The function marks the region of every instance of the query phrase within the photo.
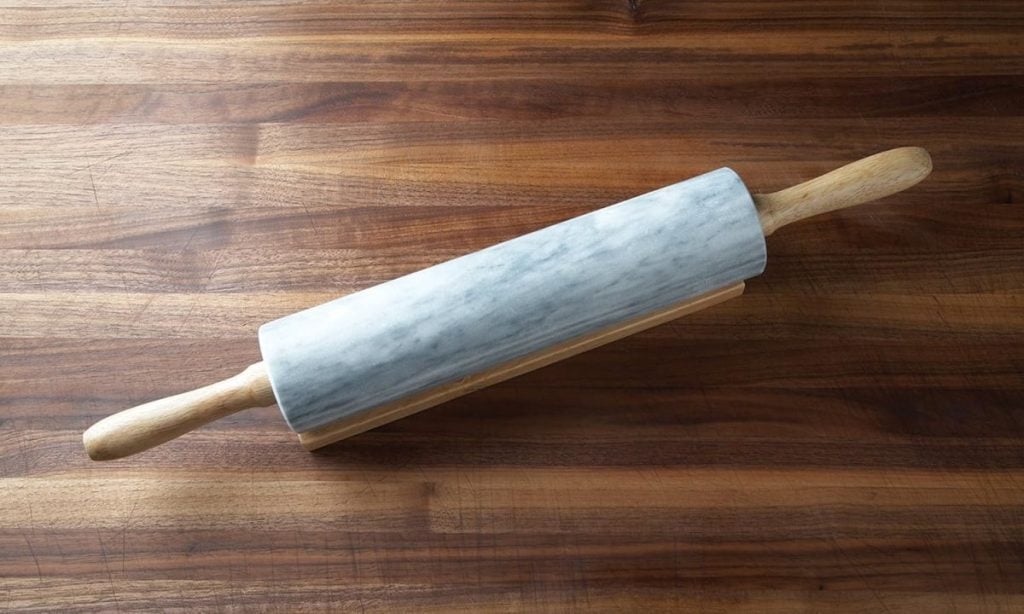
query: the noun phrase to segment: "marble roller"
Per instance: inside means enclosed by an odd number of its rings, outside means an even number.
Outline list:
[[[264,324],[258,334],[263,360],[233,377],[199,389],[131,408],[101,420],[84,433],[84,444],[91,459],[106,460],[131,455],[177,437],[204,424],[246,408],[278,404],[287,424],[310,450],[375,427],[741,294],[745,280],[760,274],[766,265],[765,236],[791,222],[891,195],[921,181],[931,171],[931,160],[924,149],[907,147],[876,154],[799,185],[772,194],[752,195],[734,171],[722,168]]]

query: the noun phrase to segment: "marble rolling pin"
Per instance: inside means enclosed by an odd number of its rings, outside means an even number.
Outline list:
[[[734,171],[722,168],[262,325],[258,333],[263,360],[233,377],[196,390],[137,406],[101,420],[83,433],[86,450],[94,460],[116,459],[142,451],[245,408],[278,404],[285,420],[308,450],[322,446],[741,294],[745,280],[760,274],[766,265],[765,237],[784,225],[812,216],[878,199],[911,187],[928,175],[932,164],[926,150],[907,147],[879,153],[802,184],[767,195],[752,195]]]

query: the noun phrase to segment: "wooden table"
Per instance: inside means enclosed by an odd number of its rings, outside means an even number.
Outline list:
[[[0,607],[21,611],[614,611],[1019,611],[1024,602],[1024,6],[1019,0],[946,2],[862,0],[677,2],[636,0],[268,2],[24,1],[0,9]],[[108,464],[90,463],[79,446],[82,429],[115,410],[219,379],[258,358],[255,328],[267,320],[722,165],[731,165],[758,191],[781,188],[875,151],[907,144],[927,146],[937,169],[922,186],[873,206],[785,229],[769,239],[769,267],[742,298],[311,454],[301,450],[273,407],[244,413],[143,455]]]

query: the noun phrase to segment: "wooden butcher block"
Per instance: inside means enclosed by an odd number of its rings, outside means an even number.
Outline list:
[[[1018,2],[795,2],[540,1],[512,2],[69,2],[18,1],[0,6],[0,609],[67,612],[567,612],[1010,612],[1024,609],[1024,153],[1024,7]],[[936,169],[924,183],[878,202],[782,228],[768,238],[765,273],[748,280],[742,296],[308,453],[272,406],[240,412],[134,457],[94,464],[82,449],[82,431],[116,411],[218,381],[261,359],[255,339],[259,325],[727,165],[753,190],[769,194],[877,152],[908,145],[927,148]]]

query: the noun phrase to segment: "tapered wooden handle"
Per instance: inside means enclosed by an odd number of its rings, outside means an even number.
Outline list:
[[[276,402],[264,363],[259,362],[230,378],[198,389],[134,407],[108,417],[96,423],[83,434],[83,442],[90,458],[94,460],[111,460],[135,454],[170,440],[210,422],[244,409],[271,405]]]
[[[931,159],[927,151],[918,147],[903,147],[882,152],[847,165],[811,180],[775,193],[754,195],[763,229],[766,236],[783,226],[803,219],[882,198],[912,187],[928,176],[932,169]]]

